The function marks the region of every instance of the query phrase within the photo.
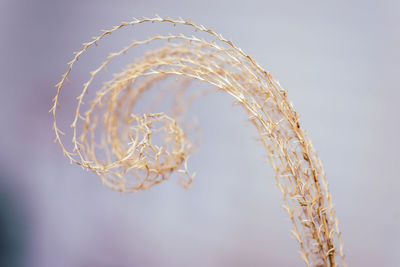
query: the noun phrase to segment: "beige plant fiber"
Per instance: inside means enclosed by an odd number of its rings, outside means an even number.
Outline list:
[[[81,51],[77,52],[68,69],[57,86],[57,91],[51,111],[54,117],[54,127],[56,138],[66,157],[78,164],[97,173],[106,185],[121,192],[135,192],[141,189],[146,189],[167,179],[172,173],[177,172],[182,176],[182,184],[189,187],[195,175],[189,172],[187,166],[188,156],[193,147],[186,133],[178,124],[180,116],[185,112],[188,100],[181,97],[190,80],[200,80],[212,85],[217,90],[224,91],[234,97],[237,104],[243,107],[247,112],[250,120],[258,130],[262,142],[267,150],[270,163],[275,172],[278,186],[283,195],[284,207],[288,213],[293,224],[292,233],[299,243],[301,257],[308,266],[345,266],[340,231],[322,165],[316,153],[301,127],[298,116],[287,97],[287,93],[271,75],[233,43],[210,29],[183,19],[162,18],[157,15],[153,18],[134,19],[108,30],[104,30],[101,35],[86,43]],[[61,90],[77,60],[92,46],[108,35],[122,28],[144,23],[166,23],[174,26],[185,25],[195,32],[202,32],[206,37],[198,37],[180,34],[157,35],[142,41],[135,41],[121,50],[110,54],[104,62],[90,74],[90,78],[84,85],[82,92],[79,96],[72,127],[72,151],[68,151],[62,140],[62,132],[57,125],[57,112]],[[129,66],[98,90],[94,99],[87,105],[87,109],[83,111],[83,99],[96,76],[114,59],[134,47],[150,43],[156,40],[165,41],[161,48],[152,50]],[[179,76],[176,105],[166,113],[133,114],[132,109],[147,90],[164,81],[171,76]]]

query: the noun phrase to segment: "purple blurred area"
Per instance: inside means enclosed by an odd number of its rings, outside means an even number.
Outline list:
[[[399,141],[400,1],[239,1],[134,1],[107,1],[1,0],[0,5],[0,78],[1,84],[0,111],[0,266],[60,267],[191,266],[302,266],[297,244],[289,232],[292,227],[282,205],[281,197],[260,143],[255,141],[256,132],[246,120],[246,114],[236,107],[232,108],[229,95],[215,94],[207,96],[193,107],[202,128],[202,143],[188,165],[197,173],[192,189],[185,190],[173,179],[144,192],[133,194],[121,194],[104,187],[96,175],[68,163],[57,144],[53,144],[52,118],[48,112],[56,92],[54,85],[59,82],[75,50],[105,29],[134,17],[158,15],[188,18],[213,29],[234,41],[236,45],[252,56],[282,84],[300,115],[302,123],[324,163],[342,233],[348,266],[398,266],[397,254],[400,250],[400,218]],[[130,40],[148,37],[145,30],[130,28],[119,37],[109,39],[110,46],[122,47]],[[94,69],[97,56],[95,48],[94,55],[80,58],[80,68],[76,72],[77,85],[81,85],[90,70]],[[77,91],[63,94],[62,113],[73,113]],[[159,33],[167,33],[170,29],[163,27]]]

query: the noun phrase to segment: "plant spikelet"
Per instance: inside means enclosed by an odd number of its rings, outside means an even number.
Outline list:
[[[181,98],[190,80],[199,80],[207,83],[217,90],[226,92],[235,99],[235,104],[240,105],[248,114],[250,120],[259,132],[260,139],[268,152],[268,160],[275,171],[277,184],[283,196],[284,208],[288,213],[293,226],[292,232],[301,247],[300,255],[308,266],[332,266],[345,265],[340,234],[331,196],[320,160],[311,143],[300,126],[298,116],[287,97],[287,93],[274,78],[251,57],[246,54],[231,41],[212,30],[183,19],[163,18],[157,15],[153,18],[143,18],[125,22],[108,30],[103,30],[101,35],[84,44],[83,49],[76,53],[61,81],[57,86],[57,91],[51,111],[54,117],[54,126],[56,140],[69,160],[97,173],[104,184],[115,190],[122,192],[135,192],[142,189],[147,189],[167,179],[174,171],[187,178],[180,181],[185,187],[189,187],[195,176],[188,171],[187,161],[193,146],[184,130],[179,126],[177,118],[185,112],[187,104],[190,100]],[[72,150],[68,151],[62,140],[62,132],[57,125],[57,112],[60,100],[60,92],[74,65],[88,49],[121,28],[147,23],[161,23],[190,28],[195,33],[201,33],[207,37],[181,34],[156,35],[141,41],[134,41],[120,50],[110,54],[102,64],[90,74],[90,78],[84,85],[81,93],[77,98],[77,106],[72,124]],[[170,76],[181,77],[176,95],[176,105],[167,113],[134,114],[132,110],[144,93],[155,85],[162,83]],[[82,110],[84,98],[97,75],[106,68],[111,61],[135,47],[157,41],[164,41],[164,46],[147,52],[144,57],[137,59],[96,92],[95,98],[90,102],[86,111]]]

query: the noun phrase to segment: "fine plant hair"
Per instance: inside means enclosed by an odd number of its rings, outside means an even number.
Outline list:
[[[98,174],[104,184],[115,190],[122,192],[134,192],[151,187],[165,180],[177,171],[181,176],[181,182],[186,188],[191,185],[194,175],[188,171],[187,164],[188,157],[193,148],[186,132],[180,125],[180,118],[186,112],[187,104],[200,95],[185,98],[184,93],[191,80],[198,80],[210,84],[215,90],[227,92],[235,99],[235,103],[243,108],[248,114],[249,119],[259,132],[259,137],[268,152],[268,159],[275,172],[276,182],[283,196],[284,208],[287,212],[293,225],[292,233],[300,246],[300,255],[308,266],[345,266],[341,236],[322,164],[300,124],[299,117],[287,97],[287,93],[274,78],[253,59],[239,48],[231,41],[205,26],[195,24],[189,20],[164,18],[157,15],[153,18],[136,18],[107,30],[103,30],[101,35],[84,44],[82,50],[76,53],[61,81],[57,85],[57,93],[50,111],[54,117],[54,127],[56,139],[68,159]],[[99,67],[90,73],[90,77],[77,98],[77,106],[72,124],[72,147],[69,152],[62,141],[62,133],[57,124],[57,112],[61,90],[76,62],[91,47],[98,44],[100,40],[122,28],[147,23],[163,23],[175,26],[184,25],[195,32],[202,33],[206,37],[197,37],[192,35],[176,34],[157,35],[141,41],[134,41],[119,51],[111,53]],[[138,59],[97,90],[94,98],[89,104],[87,109],[83,112],[83,100],[96,76],[115,58],[124,54],[130,49],[142,45],[151,43],[156,40],[165,43],[161,48],[148,51],[143,57]],[[158,113],[136,114],[132,111],[145,92],[157,84],[164,84],[170,76],[181,77],[177,82],[175,94],[176,101],[170,111]]]

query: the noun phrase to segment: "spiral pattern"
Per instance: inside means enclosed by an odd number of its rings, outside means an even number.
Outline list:
[[[277,184],[283,195],[284,205],[294,226],[293,234],[300,244],[302,257],[308,266],[338,266],[338,255],[345,266],[339,228],[322,165],[314,149],[301,128],[298,116],[287,97],[287,93],[271,75],[259,66],[253,58],[247,55],[231,41],[210,29],[182,19],[162,18],[158,16],[152,18],[133,19],[104,32],[90,42],[84,44],[84,49],[76,53],[61,81],[57,86],[57,92],[52,109],[56,139],[66,156],[72,161],[97,173],[106,185],[121,192],[130,192],[148,188],[165,180],[174,172],[182,173],[187,179],[181,181],[186,187],[192,183],[194,175],[189,172],[186,164],[189,154],[193,148],[187,134],[178,124],[189,103],[199,95],[183,98],[184,92],[191,80],[197,80],[205,82],[235,98],[236,104],[242,106],[248,114],[250,120],[258,130],[260,139],[267,150],[270,163],[275,171]],[[174,25],[185,25],[197,32],[202,32],[206,37],[199,37],[180,34],[157,35],[142,41],[134,41],[119,51],[110,54],[102,64],[90,74],[90,79],[85,84],[80,95],[72,124],[73,134],[72,138],[73,150],[68,152],[61,139],[62,131],[58,128],[56,114],[61,90],[71,71],[80,56],[106,36],[124,27],[138,25],[143,23],[168,23]],[[115,58],[126,53],[129,49],[161,40],[165,45],[148,52],[96,91],[96,95],[85,112],[82,111],[83,99],[96,76]],[[164,85],[166,80],[172,76],[182,77],[177,81],[175,95],[176,102],[170,110],[163,113],[137,114],[133,112],[135,105],[145,93],[156,85]],[[82,119],[82,127],[77,126]]]

